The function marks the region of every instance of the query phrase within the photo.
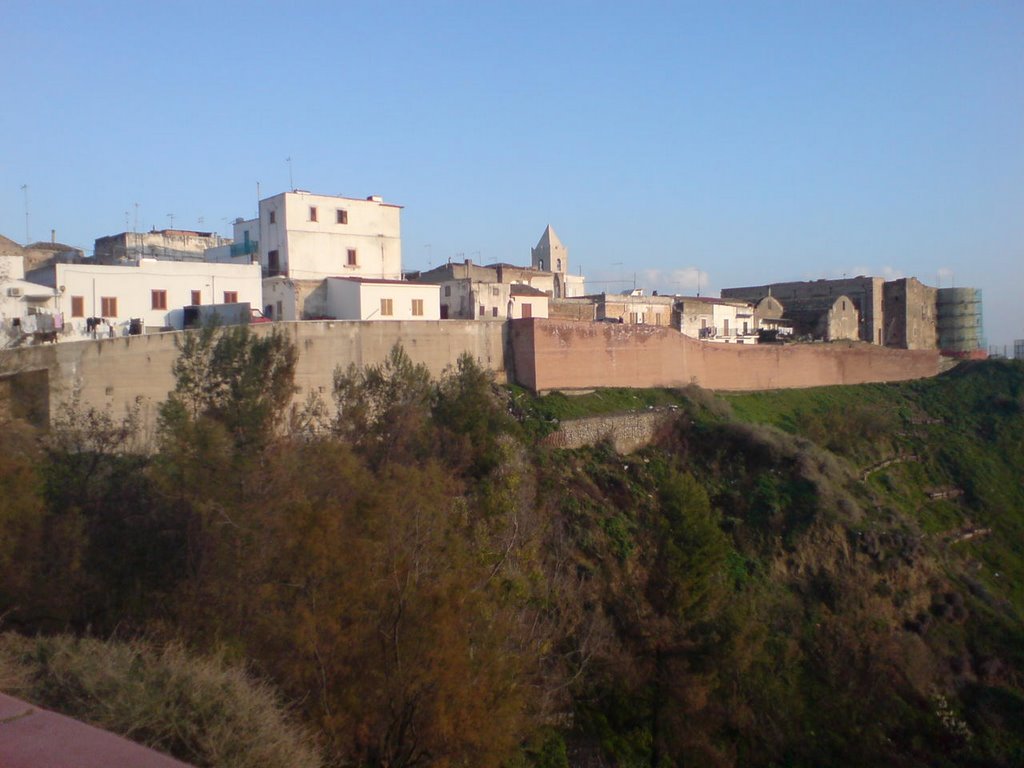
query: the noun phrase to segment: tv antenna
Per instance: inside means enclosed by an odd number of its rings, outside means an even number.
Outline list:
[[[174,214],[172,213],[165,214],[169,220],[170,224],[169,228],[172,229],[174,228]]]
[[[30,231],[29,199],[28,194],[28,185],[24,184],[20,187],[24,194],[25,219],[26,225],[26,245],[31,242]]]

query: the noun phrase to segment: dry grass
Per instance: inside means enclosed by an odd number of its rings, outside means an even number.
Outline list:
[[[194,658],[176,643],[158,649],[141,642],[109,642],[65,636],[28,638],[12,633],[0,634],[0,690],[124,736],[200,767],[239,768],[278,766],[285,768],[312,768],[323,763],[310,735],[290,720],[274,690],[220,658]]]

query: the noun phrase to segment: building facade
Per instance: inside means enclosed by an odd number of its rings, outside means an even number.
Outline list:
[[[94,263],[105,265],[136,265],[143,259],[154,259],[164,261],[204,261],[206,250],[230,244],[230,240],[214,233],[179,229],[154,230],[147,232],[124,232],[96,239],[94,245]]]
[[[326,279],[326,305],[329,318],[343,320],[407,321],[440,320],[439,286],[405,281],[349,277],[332,277]]]
[[[183,329],[184,306],[193,305],[248,302],[254,308],[261,308],[262,290],[259,265],[243,265],[161,261],[153,259],[143,259],[135,266],[55,264],[50,279],[56,296],[56,309],[63,317],[62,340],[74,340],[102,335],[122,336],[133,332],[152,332]]]
[[[856,338],[869,343],[884,344],[883,278],[859,276],[854,278],[774,283],[765,285],[722,289],[721,298],[741,299],[755,303],[767,296],[772,296],[786,308],[786,312],[797,311],[801,313],[799,324],[804,328],[829,326],[827,315],[836,311],[836,300],[843,296],[852,303],[858,314]],[[825,317],[811,322],[807,316],[812,312]]]
[[[400,280],[402,275],[400,216],[402,206],[386,203],[378,196],[359,199],[314,194],[302,191],[282,193],[260,201],[256,226],[244,221],[237,223],[237,230],[257,243],[256,250],[265,277],[284,277],[301,280],[320,280],[337,276]]]
[[[712,342],[733,343],[757,343],[760,324],[755,305],[739,300],[719,299],[707,297],[675,297],[674,302],[675,324],[680,332],[690,337]]]
[[[556,276],[549,271],[506,264],[476,265],[470,260],[460,263],[449,263],[414,276],[413,281],[440,285],[441,290],[440,305],[440,319],[511,319],[521,316],[522,309],[516,310],[524,296],[535,296],[533,300],[527,301],[534,316],[547,317],[548,298],[554,293]],[[532,289],[528,293],[524,288]]]

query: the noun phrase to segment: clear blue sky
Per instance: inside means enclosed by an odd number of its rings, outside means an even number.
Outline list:
[[[988,342],[1001,345],[1024,336],[1024,2],[1009,2],[521,3],[462,2],[312,3],[65,3],[7,0],[0,5],[0,57],[3,67],[0,131],[0,232],[22,243],[27,238],[23,184],[28,184],[31,239],[59,239],[90,250],[94,238],[124,230],[138,203],[140,228],[178,226],[230,232],[229,220],[255,214],[257,181],[264,196],[288,189],[290,156],[295,186],[317,192],[362,197],[373,193],[403,205],[404,266],[411,270],[461,255],[477,260],[522,262],[550,222],[596,290],[639,284],[651,289],[692,293],[699,269],[703,294],[729,286],[847,274],[914,275],[930,284],[978,286],[984,290]]]

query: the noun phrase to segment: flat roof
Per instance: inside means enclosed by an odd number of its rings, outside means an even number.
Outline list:
[[[354,276],[330,276],[326,279],[337,280],[342,280],[364,284],[381,284],[404,285],[414,287],[432,286],[437,287],[441,286],[435,283],[415,282],[407,280],[400,280],[380,278],[369,278]]]

